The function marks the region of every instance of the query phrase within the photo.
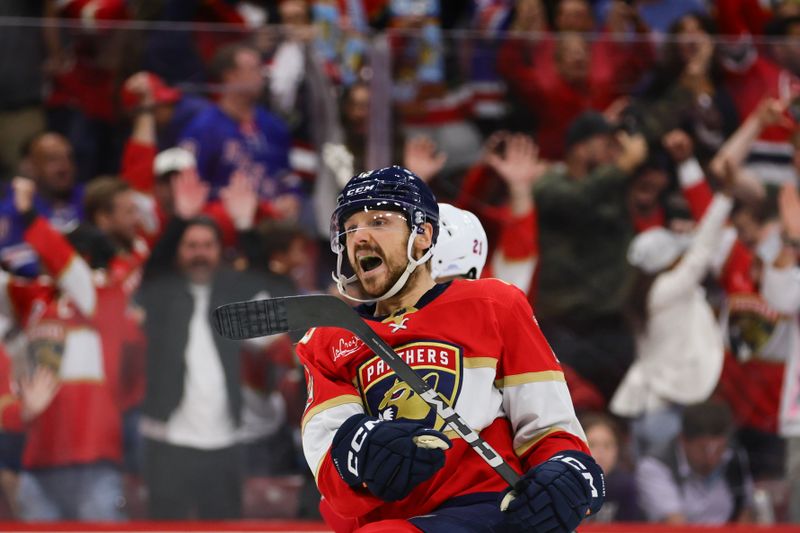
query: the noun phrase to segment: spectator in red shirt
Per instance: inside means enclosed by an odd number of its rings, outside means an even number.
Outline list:
[[[538,131],[537,138],[543,158],[551,159],[561,159],[564,154],[563,141],[567,125],[582,111],[591,109],[602,110],[609,106],[619,94],[616,81],[609,71],[603,72],[594,66],[591,47],[584,36],[574,33],[564,35],[553,48],[555,68],[552,76],[542,74],[536,67],[516,73],[516,88],[523,101],[536,116],[537,123],[541,125]]]
[[[507,41],[498,57],[498,69],[509,84],[511,91],[533,115],[538,125],[537,141],[544,159],[562,159],[564,155],[563,140],[568,124],[581,113],[588,110],[603,111],[628,90],[653,60],[653,50],[647,38],[647,29],[639,20],[634,10],[627,9],[614,18],[606,33],[588,37],[594,26],[589,3],[583,0],[563,0],[556,6],[555,29],[560,33],[558,37],[531,35],[534,40],[514,38]],[[628,43],[620,38],[628,33],[629,26],[637,31],[637,38]]]

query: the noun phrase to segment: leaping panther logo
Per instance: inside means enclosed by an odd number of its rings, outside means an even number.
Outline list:
[[[394,383],[386,392],[378,407],[379,416],[385,420],[392,420],[399,419],[419,421],[425,421],[431,414],[431,408],[407,383],[395,378]],[[422,378],[432,389],[436,390],[440,376],[435,372],[430,372]],[[444,420],[437,416],[433,428],[439,430],[444,424]]]

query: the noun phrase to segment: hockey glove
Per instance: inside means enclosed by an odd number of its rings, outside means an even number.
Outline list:
[[[351,417],[345,421],[334,436],[331,451],[333,462],[343,480],[353,489],[365,486],[371,493],[385,501],[396,501],[405,498],[416,486],[432,477],[445,463],[444,451],[452,444],[445,435],[416,422],[402,421],[386,421],[359,414]]]
[[[527,472],[513,488],[505,493],[501,503],[501,511],[506,513],[509,524],[535,532],[563,532],[568,533],[574,531],[589,511],[593,514],[599,510],[603,503],[605,495],[605,485],[603,472],[591,456],[577,451],[563,451]]]

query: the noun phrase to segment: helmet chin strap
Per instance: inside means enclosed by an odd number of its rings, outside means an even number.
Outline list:
[[[337,285],[337,288],[341,295],[352,301],[360,303],[374,303],[385,300],[394,296],[403,288],[411,274],[418,266],[423,264],[430,259],[433,249],[432,245],[421,258],[415,261],[412,254],[413,246],[417,233],[417,228],[414,226],[409,237],[407,247],[407,255],[408,263],[403,273],[389,290],[379,297],[367,299],[360,299],[350,295],[347,292],[347,286],[357,281],[357,275],[346,277],[341,272],[342,261],[344,250],[340,248],[337,254],[337,270],[332,276]]]

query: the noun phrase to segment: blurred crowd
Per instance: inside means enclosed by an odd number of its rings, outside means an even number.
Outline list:
[[[429,182],[440,200],[477,214],[489,237],[484,277],[498,277],[526,291],[543,331],[563,366],[589,445],[608,477],[606,505],[593,520],[704,523],[800,521],[800,1],[778,0],[3,0],[0,8],[0,519],[63,520],[317,518],[319,497],[299,446],[306,387],[288,335],[233,343],[214,333],[208,314],[220,304],[254,298],[335,291],[328,224],[341,186],[354,174],[397,162]]]

